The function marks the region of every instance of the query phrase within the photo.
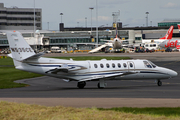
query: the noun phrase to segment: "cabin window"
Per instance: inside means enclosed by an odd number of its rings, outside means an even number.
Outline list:
[[[143,61],[145,66],[149,68],[153,68],[152,67],[149,63],[150,62],[144,61]]]
[[[103,68],[105,66],[102,64],[100,64],[100,67]]]
[[[115,68],[115,64],[113,63],[112,62],[112,67]]]
[[[133,64],[131,63],[129,64],[132,69],[133,65]]]
[[[127,66],[126,63],[123,63],[124,68],[128,67]]]
[[[107,62],[106,66],[108,69],[110,67],[108,63]]]
[[[97,64],[94,64],[94,67],[97,68],[98,67]]]
[[[118,62],[118,67],[121,68],[121,64],[119,63]]]

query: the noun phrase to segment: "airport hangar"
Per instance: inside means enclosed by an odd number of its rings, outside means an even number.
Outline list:
[[[77,49],[84,50],[89,50],[94,49],[97,43],[99,44],[103,44],[105,43],[101,40],[104,39],[109,40],[114,38],[116,36],[116,32],[114,28],[113,29],[113,25],[109,27],[102,27],[102,26],[98,28],[98,42],[96,42],[96,27],[92,27],[92,31],[91,32],[91,27],[80,27],[68,28],[64,28],[64,23],[60,23],[59,26],[59,30],[54,31],[50,30],[42,30],[42,9],[38,8],[35,9],[35,19],[36,27],[35,25],[36,32],[34,32],[34,9],[30,8],[17,8],[19,7],[6,8],[3,3],[0,3],[0,30],[17,30],[21,32],[23,36],[30,45],[35,49],[49,49],[53,46],[58,46],[65,49],[69,51],[75,48]],[[142,38],[143,39],[157,39],[163,37],[166,33],[169,28],[170,24],[177,25],[180,21],[180,20],[172,21],[174,20],[168,20],[158,23],[158,27],[127,27],[123,28],[121,22],[117,23],[118,35],[122,39],[128,39],[128,43],[130,44],[137,43],[141,43]],[[2,33],[0,33],[0,49],[4,49],[9,47],[6,35]],[[176,25],[173,33],[173,37],[180,37],[179,32],[177,28],[177,26]]]

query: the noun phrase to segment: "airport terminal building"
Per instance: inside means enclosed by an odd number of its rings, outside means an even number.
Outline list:
[[[3,3],[0,3],[0,30],[33,30],[34,28],[34,9],[32,8],[19,8],[15,6],[14,6],[10,8],[6,8]],[[42,9],[37,9],[36,7],[35,12],[35,22],[36,30],[41,30],[42,28]]]
[[[173,26],[177,26],[177,24],[180,24],[180,19],[167,19],[163,20],[163,21],[158,23],[158,27],[169,27],[173,25]]]

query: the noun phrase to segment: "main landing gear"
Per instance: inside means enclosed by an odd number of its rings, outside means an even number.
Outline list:
[[[86,86],[86,82],[84,81],[80,82],[78,82],[77,85],[78,88],[82,89]]]
[[[99,84],[98,82],[97,86],[100,90],[101,89],[107,86],[107,85],[104,80],[99,80]],[[86,86],[86,82],[84,81],[80,82],[78,82],[77,85],[78,88],[81,89],[82,89]]]
[[[159,80],[157,80],[157,84],[158,86],[162,86],[162,82]]]

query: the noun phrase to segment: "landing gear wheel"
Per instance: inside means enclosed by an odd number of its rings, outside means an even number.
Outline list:
[[[86,82],[82,81],[84,82],[78,82],[77,85],[78,88],[82,89],[86,86]]]
[[[158,86],[162,86],[162,83],[159,79],[157,83]]]
[[[99,89],[103,89],[105,87],[100,87],[100,83],[97,84],[99,85],[97,85]]]

